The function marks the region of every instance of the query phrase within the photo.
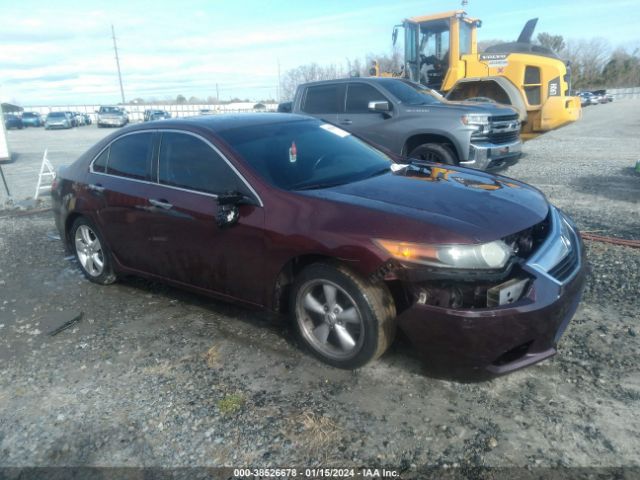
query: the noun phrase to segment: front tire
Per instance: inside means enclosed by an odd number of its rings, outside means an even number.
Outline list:
[[[409,158],[414,158],[420,160],[435,162],[450,165],[456,165],[457,163],[455,156],[447,146],[441,144],[431,143],[425,143],[413,149],[409,154]]]
[[[335,266],[323,263],[316,263],[305,268],[295,280],[290,299],[290,306],[299,338],[314,354],[326,363],[339,368],[348,369],[356,369],[380,357],[394,340],[396,328],[396,312],[393,300],[385,284],[381,282],[373,282],[363,279],[342,266]]]
[[[106,244],[95,226],[88,218],[81,217],[76,219],[70,231],[71,247],[83,273],[87,279],[97,284],[106,285],[114,283],[117,279],[113,269],[113,265],[110,253]]]

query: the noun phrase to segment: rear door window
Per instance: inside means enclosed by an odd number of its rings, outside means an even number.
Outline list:
[[[188,134],[173,132],[166,132],[162,134],[160,149],[158,179],[161,184],[212,194],[218,194],[235,191],[245,193],[247,192],[238,176],[217,152],[201,139]]]
[[[341,112],[343,103],[344,93],[344,84],[330,84],[328,85],[321,85],[308,87],[305,94],[304,103],[301,109],[305,112],[310,114],[337,113]]]
[[[142,180],[149,180],[149,171],[153,134],[150,132],[144,132],[124,136],[112,143],[109,149],[109,155],[106,169],[108,174]]]

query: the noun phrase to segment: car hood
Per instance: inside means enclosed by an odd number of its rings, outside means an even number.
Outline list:
[[[388,238],[437,243],[478,243],[490,241],[521,231],[542,221],[548,215],[549,205],[542,192],[521,182],[505,177],[462,168],[449,168],[435,164],[420,173],[400,171],[326,189],[304,191],[299,193],[327,201],[347,204],[367,210],[361,214],[370,223],[372,234]]]
[[[489,102],[452,101],[447,101],[441,104],[428,105],[428,109],[435,108],[445,108],[449,110],[453,108],[457,109],[462,113],[466,113],[470,114],[472,113],[487,114],[493,116],[500,116],[517,114],[516,110],[510,106]]]

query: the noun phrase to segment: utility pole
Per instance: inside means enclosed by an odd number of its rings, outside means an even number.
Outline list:
[[[278,77],[277,96],[277,100],[279,104],[281,101],[281,75],[280,62],[278,57],[277,64]]]
[[[216,83],[216,103],[219,104],[219,92],[218,83]]]
[[[125,99],[121,73],[119,59],[117,46],[114,27],[113,24],[111,26],[113,42],[114,46],[115,56],[117,67],[119,83],[121,96],[121,100],[124,105]]]

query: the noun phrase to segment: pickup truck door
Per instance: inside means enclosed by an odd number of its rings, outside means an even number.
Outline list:
[[[393,149],[393,134],[390,128],[390,124],[393,120],[392,111],[385,113],[370,111],[368,107],[370,102],[381,101],[387,101],[392,109],[393,105],[385,95],[373,86],[365,83],[352,82],[347,84],[345,111],[337,115],[337,124],[340,128],[354,133],[372,142],[389,149]]]

